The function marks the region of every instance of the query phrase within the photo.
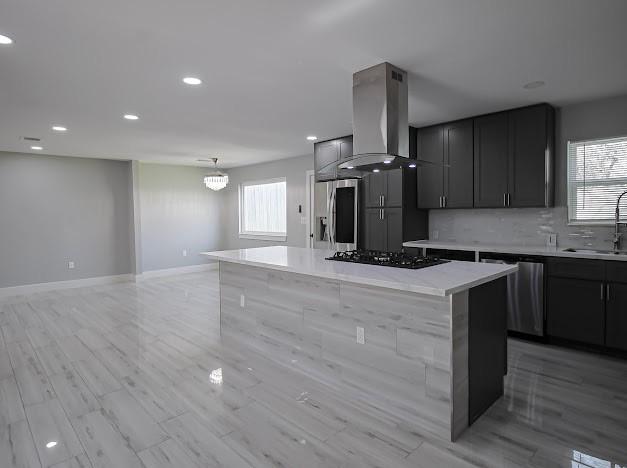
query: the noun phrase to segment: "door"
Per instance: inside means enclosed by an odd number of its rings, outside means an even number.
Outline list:
[[[547,204],[546,194],[550,184],[547,178],[547,161],[549,157],[547,145],[547,118],[548,110],[545,105],[541,105],[510,111],[509,116],[509,134],[510,154],[508,182],[509,206],[516,207],[541,207]]]
[[[387,246],[386,250],[391,251],[400,251],[402,248],[403,240],[402,212],[402,208],[383,208],[383,217],[386,223],[385,228],[387,232]]]
[[[608,283],[606,293],[607,314],[606,317],[607,322],[606,331],[606,346],[627,351],[627,284]]]
[[[379,207],[383,206],[383,198],[387,190],[387,177],[386,172],[368,174],[364,179],[365,187],[365,207]]]
[[[384,200],[384,206],[391,207],[401,207],[403,198],[403,169],[394,169],[386,172],[387,177],[387,181],[386,183],[387,189]]]
[[[547,316],[547,333],[552,336],[590,344],[603,345],[605,341],[605,286],[604,282],[568,278],[550,277],[548,281]]]
[[[386,223],[383,212],[383,208],[367,208],[365,211],[365,240],[364,244],[366,249],[373,250],[380,250],[384,251],[387,250],[387,234]]]
[[[441,208],[441,200],[444,193],[443,178],[443,169],[442,164],[444,156],[444,135],[442,126],[436,126],[418,130],[418,159],[428,161],[434,163],[434,165],[424,165],[417,168],[418,172],[417,188],[418,204],[418,208],[428,209],[435,208]]]
[[[508,189],[507,183],[508,173],[508,114],[504,112],[481,117],[474,120],[474,207],[501,207],[506,206],[506,196]]]
[[[444,163],[450,167],[443,167],[444,175],[444,208],[464,208],[473,206],[473,120],[465,120],[444,126]]]

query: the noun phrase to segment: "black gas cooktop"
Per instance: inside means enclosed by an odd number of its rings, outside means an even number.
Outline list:
[[[438,265],[449,262],[447,260],[443,260],[435,257],[411,255],[404,251],[398,252],[389,252],[373,250],[350,250],[352,251],[337,252],[331,257],[325,258],[329,260],[386,266],[401,268],[416,269]]]

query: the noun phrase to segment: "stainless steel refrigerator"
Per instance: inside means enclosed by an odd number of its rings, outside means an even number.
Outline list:
[[[314,248],[327,249],[338,251],[352,250],[357,248],[358,236],[359,179],[346,179],[333,181],[316,183],[314,193]]]

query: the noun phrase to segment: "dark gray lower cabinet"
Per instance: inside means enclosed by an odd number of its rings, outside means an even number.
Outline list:
[[[605,339],[605,283],[601,281],[593,281],[571,278],[549,277],[547,291],[547,333],[551,336],[596,345],[604,345]]]
[[[392,251],[398,251],[402,249],[403,239],[403,231],[402,208],[387,208],[382,212],[386,223],[387,235],[387,250]]]
[[[607,283],[606,298],[606,346],[627,351],[627,284],[611,283]]]

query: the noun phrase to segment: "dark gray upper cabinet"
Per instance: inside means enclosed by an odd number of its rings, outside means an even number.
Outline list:
[[[510,151],[508,181],[509,206],[516,207],[528,207],[551,206],[553,202],[553,128],[554,110],[546,105],[539,105],[509,111],[509,137]]]
[[[474,207],[534,207],[553,206],[554,122],[554,110],[550,105],[541,104],[475,118],[474,123]]]
[[[385,172],[386,176],[386,186],[387,184],[386,194],[384,200],[384,206],[391,207],[401,207],[403,202],[403,172],[400,170],[393,170]]]
[[[444,175],[444,197],[443,204],[445,208],[467,208],[473,206],[473,140],[474,136],[472,120],[464,120],[445,125],[443,133],[444,145],[444,163],[448,166],[443,167]]]
[[[504,112],[474,119],[474,207],[502,207],[507,206],[507,184],[509,144],[508,139],[508,114]]]
[[[342,172],[335,169],[324,171],[322,169],[330,164],[352,156],[353,150],[353,145],[352,136],[347,136],[341,138],[320,142],[314,144],[314,161],[315,177],[316,181],[331,180],[345,176]]]
[[[422,165],[418,171],[418,207],[423,208],[464,208],[473,206],[473,120],[464,120],[425,128],[418,130],[418,149],[419,159],[431,162],[434,165]]]
[[[386,172],[381,172],[377,173],[373,173],[366,176],[362,179],[364,186],[364,190],[365,198],[364,202],[366,207],[379,207],[384,206],[384,198],[387,194],[387,182],[388,178]]]
[[[442,197],[444,194],[444,175],[442,166],[444,159],[444,129],[442,125],[418,129],[417,138],[417,149],[419,159],[435,163],[432,165],[421,165],[418,169],[417,193],[418,199],[418,207],[423,209],[442,208]]]

